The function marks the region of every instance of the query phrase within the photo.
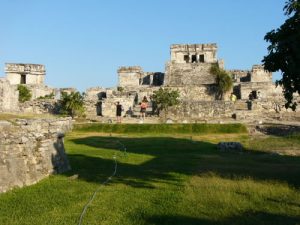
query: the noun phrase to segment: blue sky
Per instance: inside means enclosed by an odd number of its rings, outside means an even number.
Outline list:
[[[75,87],[82,91],[89,87],[101,86],[106,87],[112,87],[117,85],[117,67],[122,66],[139,65],[143,67],[144,71],[164,71],[164,67],[170,56],[169,50],[170,44],[193,43],[218,43],[218,58],[224,58],[226,69],[250,69],[252,65],[261,63],[263,56],[267,54],[267,44],[263,39],[266,32],[279,27],[286,19],[283,14],[284,0],[150,0],[116,0],[112,1],[88,0],[0,0],[0,76],[4,76],[4,62],[34,63],[46,65],[47,74],[46,79],[46,84],[52,87]]]

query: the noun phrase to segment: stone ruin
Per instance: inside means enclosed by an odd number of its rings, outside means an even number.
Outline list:
[[[274,119],[299,119],[299,112],[293,113],[284,109],[284,101],[281,87],[276,87],[272,80],[272,73],[265,71],[263,65],[254,65],[251,70],[227,70],[234,82],[233,89],[224,95],[224,100],[217,100],[216,91],[216,79],[210,72],[211,65],[217,64],[221,68],[225,69],[224,61],[217,58],[217,44],[175,44],[170,46],[170,59],[166,64],[164,72],[146,72],[139,66],[123,66],[118,68],[118,86],[111,88],[93,87],[86,90],[85,103],[87,118],[95,120],[107,120],[115,117],[115,103],[119,101],[123,106],[124,110],[123,115],[127,117],[138,117],[140,109],[139,104],[145,95],[149,101],[149,107],[146,112],[150,116],[157,116],[151,100],[152,93],[161,87],[165,87],[179,91],[181,104],[171,109],[169,117],[178,122],[183,121],[195,122],[196,121],[234,118],[239,120]],[[72,88],[64,89],[49,88],[44,84],[45,66],[36,64],[15,64],[9,63],[5,65],[6,78],[0,78],[0,112],[7,112],[11,111],[41,113],[52,113],[56,111],[54,106],[60,96],[61,91],[71,92],[77,90]],[[21,104],[17,101],[17,84],[25,84],[33,92],[33,101]],[[37,98],[51,93],[55,94],[55,100],[37,100]],[[230,102],[230,96],[233,92],[237,97],[237,102]]]
[[[4,121],[0,121],[0,193],[7,191],[15,187],[21,187],[33,184],[53,173],[60,173],[69,170],[70,166],[67,157],[65,153],[63,141],[64,133],[68,131],[72,128],[72,123],[70,118],[61,118],[57,119],[35,119],[28,120],[20,119],[13,122]]]
[[[121,67],[117,70],[119,79],[118,87],[112,88],[91,88],[86,91],[88,117],[96,119],[99,118],[115,117],[115,103],[119,101],[124,107],[124,115],[130,117],[137,117],[139,114],[139,103],[145,95],[150,102],[150,106],[148,110],[148,115],[153,115],[154,111],[152,107],[151,97],[154,91],[162,87],[174,89],[179,91],[181,103],[179,107],[174,107],[171,111],[169,116],[179,122],[188,120],[192,122],[205,120],[233,118],[241,120],[254,120],[260,118],[276,118],[288,115],[288,119],[293,119],[300,114],[290,112],[284,109],[284,100],[281,87],[276,87],[272,80],[272,73],[266,71],[262,65],[254,65],[251,70],[226,70],[232,77],[234,84],[232,90],[225,94],[223,101],[217,100],[216,91],[216,81],[214,76],[210,73],[210,69],[213,64],[217,64],[220,68],[225,69],[223,60],[217,58],[217,44],[176,44],[171,46],[170,51],[171,60],[166,63],[165,72],[144,72],[140,66]],[[230,93],[234,93],[237,97],[237,102],[230,102]],[[252,98],[250,102],[249,98],[250,94]]]

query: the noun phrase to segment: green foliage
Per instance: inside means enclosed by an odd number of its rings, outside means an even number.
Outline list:
[[[53,92],[51,94],[43,96],[38,97],[37,99],[43,100],[44,99],[54,99],[55,96]]]
[[[123,92],[124,90],[124,88],[119,86],[118,85],[117,89],[119,92]]]
[[[166,117],[168,112],[169,107],[175,106],[179,104],[180,102],[178,98],[180,97],[179,91],[177,90],[171,90],[167,88],[161,88],[157,91],[154,91],[154,93],[152,97],[152,101],[154,102],[157,107],[158,111],[163,110],[165,115]]]
[[[22,103],[26,101],[29,101],[30,100],[32,96],[31,92],[26,86],[22,85],[18,85],[19,97],[19,102],[23,102]]]
[[[240,124],[85,124],[81,125],[77,124],[79,125],[75,125],[75,130],[83,132],[90,132],[113,133],[139,133],[168,134],[178,133],[182,134],[202,134],[215,133],[213,134],[220,133],[246,133],[247,129],[244,125]]]
[[[286,102],[285,107],[295,110],[297,106],[297,103],[293,96],[295,92],[300,95],[300,30],[300,0],[289,0],[284,7],[285,15],[290,16],[278,29],[270,31],[265,35],[264,39],[271,44],[268,47],[268,55],[264,57],[262,61],[265,67],[268,71],[275,72],[280,70],[282,74],[282,78],[276,81],[276,84],[282,86],[284,95]]]
[[[223,99],[223,95],[231,89],[233,85],[233,82],[231,76],[224,70],[220,68],[219,68],[218,64],[213,64],[210,69],[210,73],[216,77],[217,89],[217,98],[219,99]]]
[[[64,114],[72,116],[73,119],[76,116],[80,116],[78,117],[84,116],[85,109],[84,106],[84,94],[80,94],[80,92],[72,92],[69,94],[65,92],[62,92],[61,95],[60,106],[61,104],[61,114]]]

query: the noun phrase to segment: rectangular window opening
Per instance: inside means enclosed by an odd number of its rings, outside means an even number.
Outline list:
[[[26,84],[26,75],[24,74],[21,75],[21,79],[20,83],[22,84]]]
[[[187,63],[189,63],[189,55],[184,55],[184,61]]]
[[[199,57],[199,61],[202,63],[206,62],[204,60],[204,55],[200,55]]]
[[[196,55],[192,55],[192,63],[196,63],[197,62],[197,58]]]

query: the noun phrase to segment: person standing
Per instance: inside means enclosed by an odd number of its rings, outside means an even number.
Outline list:
[[[116,104],[115,102],[116,107],[116,111],[117,123],[121,123],[122,110],[123,108],[121,104],[119,103],[121,102],[117,102]]]
[[[141,115],[141,119],[144,120],[145,120],[146,110],[148,106],[148,101],[146,96],[145,95],[140,105],[141,109],[140,111]]]

